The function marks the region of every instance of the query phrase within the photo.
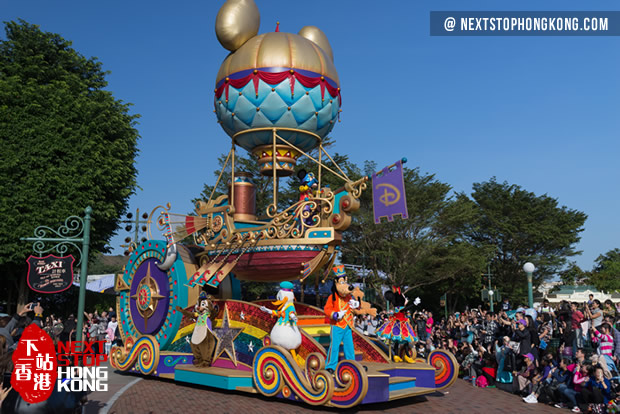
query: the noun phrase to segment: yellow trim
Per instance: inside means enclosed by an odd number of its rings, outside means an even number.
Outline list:
[[[182,337],[183,337],[189,334],[194,331],[193,330],[195,325],[195,323],[188,325],[183,328],[178,330],[172,342],[174,343],[175,342]]]
[[[331,330],[331,325],[320,326],[304,325],[298,325],[304,332],[311,336],[323,334],[330,334]]]

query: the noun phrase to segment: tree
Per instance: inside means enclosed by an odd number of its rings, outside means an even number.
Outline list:
[[[588,281],[595,286],[599,291],[612,292],[620,290],[620,249],[616,248],[600,256],[595,261],[595,265],[589,276]]]
[[[371,191],[365,192],[361,200],[361,209],[354,215],[352,227],[343,235],[343,262],[361,265],[371,270],[372,276],[366,278],[365,282],[372,288],[381,291],[380,286],[386,284],[405,286],[414,291],[411,295],[416,296],[415,290],[446,280],[478,277],[484,267],[486,252],[484,247],[474,246],[466,242],[462,236],[464,230],[470,227],[475,211],[473,203],[465,198],[455,199],[449,197],[451,189],[449,185],[436,180],[433,174],[421,175],[418,169],[404,168],[404,179],[409,217],[406,221],[397,218],[392,222],[385,222],[378,225],[374,223]],[[365,169],[367,174],[371,174],[377,167],[372,163],[367,163]]]
[[[525,303],[527,282],[525,272],[521,269],[524,263],[530,261],[535,264],[534,284],[538,285],[563,269],[568,258],[581,253],[575,249],[575,244],[579,241],[587,215],[582,212],[558,205],[558,200],[545,195],[537,196],[515,184],[499,183],[493,177],[490,181],[473,184],[472,200],[477,210],[476,217],[467,233],[467,238],[472,244],[482,246],[495,246],[497,250],[491,266],[495,281],[502,291],[503,296],[509,296],[512,302]],[[465,195],[460,193],[459,198],[470,199]]]
[[[86,58],[71,47],[71,43],[57,34],[42,31],[39,27],[21,20],[5,24],[6,39],[0,41],[0,138],[2,145],[0,156],[0,237],[0,270],[13,295],[19,285],[17,303],[25,303],[27,294],[25,281],[26,259],[31,252],[31,244],[20,241],[20,237],[30,237],[37,226],[46,225],[55,229],[70,215],[83,216],[84,208],[89,205],[94,209],[90,239],[92,252],[102,251],[118,226],[120,217],[126,212],[130,195],[135,192],[137,172],[134,165],[139,134],[135,127],[137,116],[129,113],[130,105],[114,98],[107,89],[106,73],[97,58]]]
[[[564,285],[576,285],[586,277],[587,277],[587,272],[585,272],[573,261],[571,261],[566,268],[559,272],[558,276]]]

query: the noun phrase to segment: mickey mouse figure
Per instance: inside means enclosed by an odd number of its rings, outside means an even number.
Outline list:
[[[299,178],[301,184],[299,188],[300,194],[299,202],[308,201],[312,198],[314,198],[318,187],[318,181],[315,176],[312,172],[308,172],[304,169],[300,169],[297,173],[297,177]],[[310,205],[305,205],[303,209],[305,213],[308,212],[304,219],[304,223],[307,225],[312,225],[312,213]]]
[[[299,179],[301,184],[299,188],[300,192],[300,196],[299,201],[306,201],[314,197],[316,191],[318,186],[318,181],[313,173],[311,172],[308,173],[305,169],[301,169],[297,172],[297,176]]]

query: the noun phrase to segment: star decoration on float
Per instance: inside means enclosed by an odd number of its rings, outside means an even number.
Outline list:
[[[254,345],[252,341],[250,341],[248,345],[248,348],[249,352],[254,353]]]
[[[245,318],[245,314],[246,313],[242,312],[240,314],[241,321],[242,319],[244,322]]]
[[[140,281],[136,293],[129,298],[135,300],[138,311],[144,320],[144,329],[147,330],[148,320],[154,313],[159,301],[165,297],[159,294],[159,288],[156,281],[151,277],[151,264],[149,263],[145,277]]]
[[[213,330],[216,337],[217,343],[214,355],[214,361],[218,359],[225,351],[228,356],[235,366],[237,366],[237,362],[234,341],[243,330],[239,328],[232,328],[231,329],[227,306],[225,308],[221,327]]]

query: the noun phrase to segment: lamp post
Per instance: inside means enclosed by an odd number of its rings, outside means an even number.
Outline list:
[[[490,312],[494,312],[494,303],[493,299],[494,291],[492,290],[491,283],[491,279],[492,275],[490,269],[490,263],[488,263],[487,274],[484,275],[488,277],[488,293],[490,305]]]
[[[528,302],[529,308],[533,308],[533,289],[532,282],[533,272],[536,270],[535,265],[530,262],[528,262],[524,264],[523,269],[526,273],[528,284]]]

